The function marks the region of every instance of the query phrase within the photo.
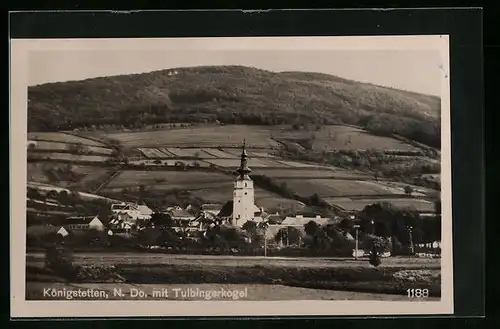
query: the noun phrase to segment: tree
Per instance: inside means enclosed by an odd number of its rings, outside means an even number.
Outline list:
[[[307,235],[308,235],[312,237],[316,235],[316,234],[320,228],[320,226],[314,221],[310,221],[304,225],[304,229]]]
[[[159,213],[156,212],[152,214],[150,221],[151,226],[163,228],[170,228],[174,226],[174,222],[169,214]]]
[[[377,247],[375,243],[373,243],[372,246],[369,259],[369,263],[374,266],[377,267],[381,264],[381,261],[380,256],[378,252]]]
[[[414,192],[414,190],[411,186],[407,185],[404,189],[405,194],[410,195]]]
[[[288,227],[281,228],[278,232],[275,237],[275,241],[277,242],[281,242],[282,244],[287,246],[292,245],[300,245],[301,242],[303,237],[301,231],[297,229],[298,228],[292,226],[288,226]]]
[[[77,277],[79,269],[79,267],[74,265],[71,253],[61,244],[53,243],[47,247],[45,251],[45,267],[51,270],[57,275],[65,279],[71,280]]]

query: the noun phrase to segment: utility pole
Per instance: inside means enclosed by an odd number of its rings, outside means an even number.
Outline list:
[[[355,231],[355,253],[354,257],[356,261],[358,258],[358,233],[360,226],[358,225],[354,225]]]
[[[412,226],[409,226],[408,228],[409,232],[410,244],[410,252],[413,256],[414,252],[414,249],[412,233]]]

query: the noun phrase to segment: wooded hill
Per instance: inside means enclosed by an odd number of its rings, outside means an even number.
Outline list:
[[[359,125],[374,133],[384,135],[397,134],[434,147],[440,148],[440,99],[437,97],[352,81],[326,74],[301,72],[284,72],[278,73],[241,66],[206,66],[164,70],[147,73],[88,79],[80,81],[53,83],[28,87],[28,131],[52,131],[113,125],[131,127],[168,122],[219,122],[229,124],[250,124],[259,125],[292,124],[299,125],[344,124]]]

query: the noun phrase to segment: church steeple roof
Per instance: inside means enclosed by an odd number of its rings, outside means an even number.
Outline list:
[[[252,171],[251,170],[248,166],[248,156],[246,150],[246,142],[244,139],[243,144],[241,156],[240,165],[236,172],[238,173],[240,179],[244,179],[248,178],[248,174]]]

